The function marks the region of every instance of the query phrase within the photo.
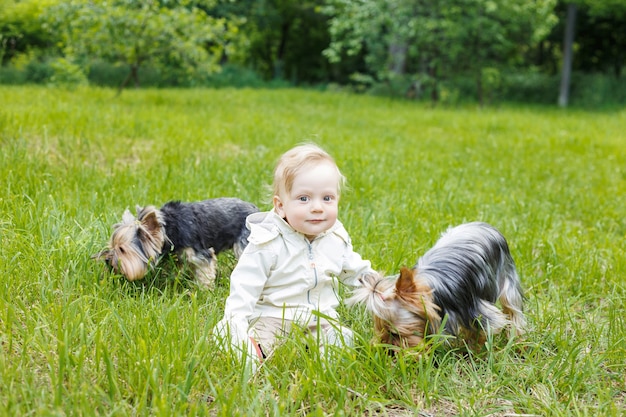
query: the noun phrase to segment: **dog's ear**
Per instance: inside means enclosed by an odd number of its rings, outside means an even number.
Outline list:
[[[404,267],[400,268],[400,275],[396,282],[396,292],[398,295],[407,294],[414,294],[417,290],[416,284],[414,280],[414,270]]]
[[[135,217],[132,214],[128,209],[126,209],[123,214],[122,219],[122,223],[132,223],[135,221]]]
[[[425,335],[437,332],[441,324],[441,318],[438,312],[441,309],[434,303],[432,293],[433,291],[426,281],[419,277],[414,269],[403,267],[400,272],[400,276],[396,283],[396,294],[405,304],[407,308],[422,319],[423,327],[421,334]]]
[[[145,256],[149,259],[155,259],[161,252],[164,242],[165,235],[162,223],[157,210],[154,206],[143,207],[139,216],[140,227],[137,230],[137,235],[142,245]]]
[[[139,218],[139,220],[144,227],[153,235],[159,230],[161,226],[156,212],[155,210],[150,210],[152,211],[143,212]]]

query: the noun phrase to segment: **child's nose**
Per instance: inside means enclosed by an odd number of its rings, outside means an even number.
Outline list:
[[[312,209],[317,211],[321,211],[323,206],[322,201],[318,199],[315,199],[313,200]]]

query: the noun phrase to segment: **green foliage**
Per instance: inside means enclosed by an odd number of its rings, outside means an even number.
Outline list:
[[[83,86],[87,84],[87,78],[80,66],[74,64],[63,58],[59,58],[51,63],[51,66],[54,71],[53,75],[49,78],[52,85],[68,87],[74,87],[83,85]]]
[[[591,15],[596,17],[603,16],[613,16],[622,19],[626,18],[626,3],[622,0],[582,0],[581,3],[589,7]]]
[[[555,102],[555,97],[558,97],[558,92],[560,77],[555,75],[550,76],[539,72],[510,72],[502,74],[499,87],[495,92],[493,104],[500,102],[538,103],[552,106]],[[593,74],[586,74],[577,71],[572,77],[572,83],[570,95],[570,104],[576,107],[589,109],[614,108],[622,108],[626,102],[626,87],[621,79],[607,75]],[[460,96],[467,97],[474,94],[472,80],[456,79],[454,85],[460,89]]]
[[[152,89],[132,90],[112,101],[112,88],[0,87],[0,331],[0,415],[189,415],[210,416],[257,415],[437,415],[484,416],[489,415],[622,416],[625,408],[626,272],[626,196],[625,111],[589,112],[546,108],[461,106],[453,109],[385,98],[295,90],[208,89],[186,90]],[[431,351],[390,357],[383,347],[372,343],[372,320],[362,308],[342,308],[342,317],[357,333],[356,348],[337,352],[331,363],[307,346],[307,339],[295,333],[250,381],[230,356],[219,351],[209,333],[222,314],[234,258],[229,253],[219,257],[219,277],[214,291],[199,291],[186,274],[166,265],[138,283],[129,283],[89,258],[103,247],[125,208],[140,204],[161,204],[171,199],[193,200],[233,195],[267,207],[266,192],[277,157],[294,144],[309,140],[319,143],[335,157],[351,186],[342,197],[340,216],[351,235],[355,248],[382,271],[391,272],[414,262],[449,225],[471,220],[491,221],[508,237],[527,296],[526,311],[531,328],[521,340],[493,337],[482,352],[469,353],[447,347],[441,338],[433,338]]]
[[[353,91],[446,103],[477,101],[484,104],[527,97],[540,97],[539,103],[553,103],[553,81],[558,88],[561,67],[565,0],[435,0],[330,0],[326,2],[293,0],[141,0],[44,0],[0,0],[0,83],[49,83],[57,71],[69,74],[58,65],[77,65],[94,85],[127,87],[130,83],[147,87],[234,86],[285,85],[297,85]],[[574,87],[579,101],[589,103],[623,103],[620,82],[626,62],[626,44],[621,29],[626,23],[626,4],[621,0],[576,0],[578,7],[574,67],[579,85]],[[601,94],[594,90],[599,83]]]
[[[327,17],[319,11],[319,1],[301,0],[247,0],[234,2],[226,1],[218,3],[210,12],[231,20],[240,21],[241,48],[246,52],[234,57],[229,52],[228,57],[230,63],[246,65],[267,80],[285,80],[295,83],[311,83],[325,81],[331,76],[331,68],[321,52],[328,44]]]
[[[573,82],[571,94],[571,100],[578,105],[590,108],[600,108],[626,104],[626,85],[622,78],[598,74],[587,74],[575,73],[573,76]]]
[[[0,0],[0,65],[5,65],[18,55],[34,52],[40,53],[42,50],[53,47],[55,39],[57,39],[56,34],[46,32],[41,24],[40,18],[46,8],[56,3],[56,0]]]
[[[95,86],[116,87],[122,84],[130,72],[130,68],[128,65],[114,64],[100,60],[95,60],[90,63],[88,77],[90,84]],[[138,76],[141,81],[141,86],[147,88],[151,87],[166,86],[162,81],[160,72],[151,67],[143,66],[138,71]]]
[[[330,16],[330,27],[331,43],[328,48],[324,51],[324,55],[332,62],[340,62],[344,56],[354,56],[360,54],[364,48],[367,50],[366,61],[371,72],[375,74],[378,69],[382,69],[386,60],[386,46],[390,42],[386,39],[380,37],[385,20],[396,16],[385,16],[382,9],[384,2],[370,1],[349,1],[338,0],[329,2],[323,10]],[[400,27],[404,22],[398,22]]]
[[[35,58],[31,60],[26,64],[24,68],[26,80],[33,83],[45,83],[49,82],[55,71],[49,62],[40,60]]]
[[[220,72],[208,76],[202,83],[203,86],[216,88],[231,87],[241,88],[244,87],[261,87],[269,85],[256,73],[246,67],[235,65],[225,65]]]
[[[198,74],[209,74],[219,70],[218,62],[222,55],[225,44],[233,31],[224,20],[213,18],[200,9],[192,2],[182,0],[161,4],[156,1],[95,1],[74,0],[67,2],[63,2],[47,10],[48,27],[53,32],[63,33],[64,51],[67,57],[79,63],[98,59],[115,64],[127,65],[130,69],[126,82],[132,78],[137,87],[140,83],[138,69],[144,66],[179,69],[178,76],[190,78]],[[124,88],[125,82],[119,87]]]
[[[0,66],[0,84],[10,85],[14,85],[25,84],[26,82],[24,71],[22,71],[16,68],[11,66],[5,67]]]
[[[505,103],[533,103],[545,105],[554,105],[558,96],[560,78],[556,75],[549,75],[536,71],[500,71],[495,68],[487,68],[483,73],[483,85],[486,105],[496,107]],[[577,72],[573,74],[570,101],[571,106],[588,109],[621,108],[626,104],[626,87],[620,78],[606,75]],[[428,101],[432,87],[428,79],[422,81],[410,76],[395,76],[387,80],[379,82],[368,76],[358,75],[352,78],[352,86],[348,88],[329,86],[328,90],[348,91],[388,97],[404,97],[411,100]],[[460,75],[439,82],[437,86],[438,102],[443,105],[459,105],[476,103],[477,91],[476,78],[464,75]]]
[[[416,79],[432,84],[433,100],[438,99],[438,80],[465,74],[476,78],[478,100],[482,102],[484,97],[488,96],[493,85],[482,86],[486,69],[490,74],[485,81],[493,81],[494,70],[499,71],[519,63],[523,59],[524,48],[531,47],[546,36],[556,21],[552,11],[557,0],[513,2],[506,0],[477,0],[471,1],[445,0],[431,1],[363,0],[357,1],[335,0],[324,10],[332,16],[330,21],[331,45],[324,53],[332,61],[342,61],[344,54],[354,55],[365,50],[369,73],[383,80],[399,73],[419,74]]]
[[[576,46],[574,65],[576,70],[591,73],[603,72],[610,75],[618,77],[622,74],[626,66],[626,39],[614,28],[626,26],[626,2],[621,2],[621,6],[612,1],[597,1],[592,3],[590,7],[578,7],[576,23]]]

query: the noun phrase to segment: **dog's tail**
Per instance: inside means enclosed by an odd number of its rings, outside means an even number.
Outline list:
[[[526,326],[526,320],[523,311],[523,307],[524,297],[520,282],[514,263],[512,259],[507,262],[498,278],[500,291],[498,298],[502,306],[503,312],[508,315],[511,323],[513,332],[518,335],[524,333]]]

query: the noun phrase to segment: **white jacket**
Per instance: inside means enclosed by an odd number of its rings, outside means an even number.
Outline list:
[[[230,281],[230,294],[226,301],[224,318],[217,327],[230,326],[231,333],[237,333],[242,337],[256,317],[266,316],[291,320],[306,326],[317,318],[311,312],[316,311],[332,318],[338,318],[336,309],[339,304],[337,279],[348,285],[356,286],[358,277],[365,273],[373,273],[370,262],[361,258],[353,249],[348,233],[339,221],[326,232],[318,236],[311,242],[302,234],[296,231],[273,211],[250,214],[247,219],[247,226],[251,231],[248,244],[232,273]]]

